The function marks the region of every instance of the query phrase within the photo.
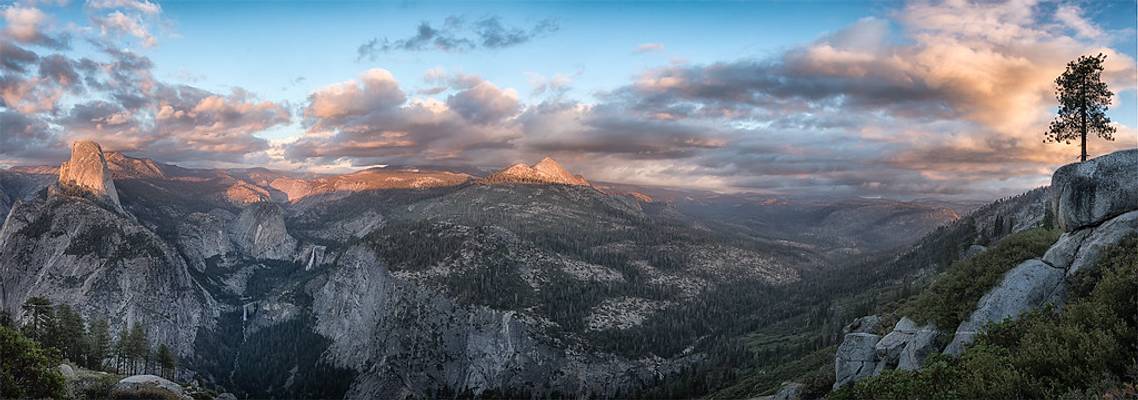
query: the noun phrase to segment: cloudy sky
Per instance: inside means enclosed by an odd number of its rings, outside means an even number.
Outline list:
[[[550,155],[593,180],[779,194],[985,199],[1045,184],[1053,167],[1076,160],[1076,146],[1043,143],[1043,132],[1055,109],[1053,81],[1068,61],[1084,54],[1107,54],[1105,78],[1117,95],[1109,115],[1118,126],[1115,142],[1091,140],[1092,155],[1138,145],[1136,2],[944,1],[883,2],[519,3],[156,2],[143,0],[43,0],[0,3],[0,165],[56,164],[65,158],[70,140],[97,139],[104,147],[185,166],[266,166],[279,169],[330,173],[387,164],[500,166]]]

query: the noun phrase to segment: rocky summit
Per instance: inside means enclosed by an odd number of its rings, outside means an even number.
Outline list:
[[[116,208],[121,208],[117,191],[105,156],[99,144],[91,141],[77,141],[72,144],[70,160],[61,165],[59,171],[59,184],[65,188],[74,188],[92,195],[97,198],[106,200]]]
[[[588,186],[589,182],[582,177],[571,173],[556,161],[549,157],[546,157],[532,166],[520,163],[512,165],[485,178],[486,182],[494,183],[553,184],[584,186]]]

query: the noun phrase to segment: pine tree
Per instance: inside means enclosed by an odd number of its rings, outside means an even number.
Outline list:
[[[84,336],[85,330],[84,323],[81,316],[69,306],[65,304],[57,305],[56,312],[56,328],[53,333],[54,340],[65,358],[73,362],[82,362],[85,352],[85,340]]]
[[[144,329],[141,325],[136,323],[131,327],[127,338],[126,351],[127,356],[130,361],[130,366],[131,374],[138,374],[140,369],[144,367],[149,351],[149,346],[147,340],[146,333]]]
[[[1101,77],[1106,56],[1100,53],[1096,56],[1082,56],[1068,63],[1066,71],[1056,79],[1056,94],[1059,104],[1058,115],[1051,123],[1047,132],[1045,142],[1062,142],[1067,144],[1076,139],[1080,140],[1081,153],[1080,160],[1085,162],[1087,158],[1086,142],[1088,134],[1093,134],[1107,140],[1113,140],[1113,134],[1117,131],[1105,113],[1111,102],[1112,93]]]
[[[48,299],[41,297],[30,297],[23,306],[26,317],[26,321],[23,327],[23,332],[25,336],[42,344],[46,345],[45,341],[50,339],[49,335],[55,324],[55,316],[52,304]]]
[[[100,370],[103,369],[103,362],[111,350],[112,342],[109,325],[105,319],[100,318],[93,321],[89,327],[87,336],[87,354],[86,358],[88,368]]]
[[[165,344],[160,344],[157,350],[157,360],[160,370],[160,375],[169,379],[173,379],[176,366],[176,361],[174,355]]]
[[[128,358],[128,351],[129,333],[127,329],[123,329],[119,334],[114,346],[115,372],[117,373],[121,373],[125,366],[125,362]]]

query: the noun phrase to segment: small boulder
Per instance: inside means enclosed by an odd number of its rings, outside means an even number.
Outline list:
[[[803,385],[799,383],[785,382],[775,394],[767,396],[762,396],[755,399],[756,400],[801,400]]]
[[[970,317],[957,328],[953,341],[945,348],[944,354],[959,355],[967,345],[971,344],[980,330],[990,323],[1016,318],[1021,314],[1041,307],[1050,300],[1058,287],[1062,284],[1065,270],[1051,266],[1038,259],[1032,259],[1023,262],[1005,274],[1001,282],[982,297]]]
[[[883,337],[875,346],[876,355],[881,365],[888,367],[896,365],[901,354],[917,329],[916,323],[907,317],[903,317],[895,326],[891,332]]]
[[[986,247],[978,244],[974,244],[969,246],[962,255],[961,258],[964,259],[970,258],[988,249]]]
[[[1074,260],[1080,247],[1087,236],[1091,233],[1090,229],[1079,230],[1079,231],[1063,233],[1057,241],[1047,251],[1042,258],[1042,261],[1054,267],[1062,269],[1067,269]]]
[[[220,395],[216,396],[214,400],[238,400],[236,396],[234,394],[226,392],[227,393],[218,394]]]
[[[59,364],[58,368],[61,374],[65,379],[69,380],[73,380],[77,378],[77,374],[74,369],[70,365],[66,364]]]
[[[1105,250],[1119,242],[1128,235],[1138,233],[1138,211],[1132,211],[1109,220],[1091,231],[1082,242],[1067,269],[1067,275],[1070,276],[1083,269],[1095,266],[1102,257]]]
[[[1138,149],[1130,149],[1112,153],[1083,162],[1066,165],[1058,169],[1052,177],[1050,206],[1057,220],[1059,227],[1068,232],[1091,226],[1095,226],[1109,219],[1130,211],[1138,210]]]
[[[877,360],[875,346],[882,336],[868,333],[850,333],[845,336],[843,341],[838,347],[835,358],[835,383],[833,387],[835,390],[865,377],[873,376],[876,369]]]
[[[880,317],[876,315],[870,315],[858,318],[843,328],[843,335],[854,333],[875,333],[880,329],[882,321]]]
[[[919,370],[928,356],[938,351],[936,344],[936,339],[940,336],[940,332],[936,329],[935,325],[930,324],[918,329],[911,337],[899,357],[897,365],[897,369],[908,371],[912,371]]]
[[[134,375],[122,379],[111,388],[110,398],[115,399],[152,399],[175,400],[193,400],[190,396],[186,394],[185,390],[179,385],[166,379],[153,375]]]

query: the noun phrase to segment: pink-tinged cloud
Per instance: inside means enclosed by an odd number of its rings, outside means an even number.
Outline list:
[[[665,46],[660,43],[645,43],[637,46],[634,50],[635,53],[644,53],[659,52],[664,50]]]
[[[50,21],[50,17],[38,8],[27,6],[22,6],[17,4],[4,8],[2,15],[6,25],[3,31],[3,36],[20,43],[33,44],[54,48],[67,48],[67,37],[57,37],[50,35],[46,32]]]
[[[511,89],[502,89],[475,76],[460,74],[448,74],[441,70],[428,71],[427,77],[435,84],[442,85],[436,94],[448,93],[446,103],[429,96],[409,98],[391,72],[381,69],[370,69],[356,79],[327,86],[312,93],[304,110],[306,133],[296,141],[286,144],[281,156],[288,161],[302,163],[338,163],[346,161],[351,165],[405,164],[446,161],[472,161],[481,151],[511,149],[510,142],[519,136],[518,127],[507,119],[518,110],[517,95]]]
[[[84,4],[88,7],[94,9],[113,9],[117,8],[133,10],[148,15],[158,15],[162,10],[159,4],[145,0],[89,0]]]
[[[157,44],[157,38],[151,34],[145,23],[138,16],[132,15],[128,15],[120,11],[114,11],[101,17],[96,16],[92,18],[93,23],[99,27],[100,31],[103,35],[116,34],[126,34],[134,37],[140,40],[144,47],[151,47]]]

